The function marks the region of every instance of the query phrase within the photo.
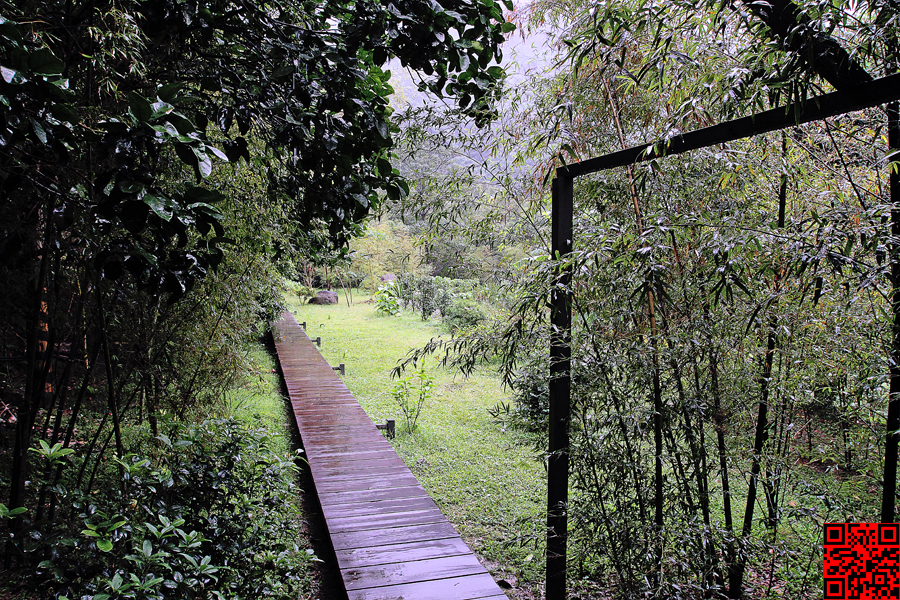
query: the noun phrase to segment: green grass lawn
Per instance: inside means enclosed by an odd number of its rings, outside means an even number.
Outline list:
[[[546,489],[546,473],[524,435],[496,426],[487,410],[508,397],[497,376],[488,369],[481,369],[468,378],[448,372],[432,361],[426,363],[426,372],[436,379],[432,397],[424,407],[413,434],[407,433],[403,416],[391,394],[396,382],[389,373],[410,349],[422,346],[432,337],[447,336],[438,322],[425,322],[407,310],[395,317],[380,315],[367,297],[356,294],[350,307],[342,295],[340,304],[328,306],[309,305],[293,297],[286,298],[290,309],[300,323],[305,321],[311,338],[322,336],[322,353],[332,366],[346,363],[345,383],[376,423],[394,417],[398,433],[393,445],[471,548],[484,559],[494,574],[516,584],[510,597],[527,598],[537,593],[537,583],[543,579],[543,517]]]

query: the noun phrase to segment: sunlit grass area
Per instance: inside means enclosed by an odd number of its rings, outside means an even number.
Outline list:
[[[396,449],[473,550],[483,558],[495,576],[513,580],[527,593],[528,583],[543,579],[543,508],[546,480],[543,466],[523,435],[495,425],[488,410],[509,397],[495,374],[485,367],[467,378],[443,369],[435,359],[426,363],[424,372],[434,378],[435,386],[419,417],[415,431],[409,435],[402,413],[391,393],[397,382],[389,373],[410,349],[424,345],[430,338],[447,335],[437,322],[425,321],[407,311],[396,317],[380,315],[367,296],[354,294],[351,305],[342,294],[339,305],[320,306],[306,304],[300,299],[287,297],[289,308],[299,322],[305,322],[310,338],[322,337],[322,353],[331,365],[346,364],[345,383],[376,423],[392,417],[397,425]],[[415,375],[409,371],[400,378]],[[416,378],[411,382],[416,390]]]

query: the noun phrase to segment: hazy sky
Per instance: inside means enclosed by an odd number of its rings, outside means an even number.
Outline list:
[[[511,33],[506,43],[503,44],[503,59],[501,63],[509,75],[508,84],[512,86],[519,84],[532,71],[544,69],[552,61],[553,51],[549,46],[549,38],[544,32],[534,32],[526,34],[518,30]],[[426,96],[418,91],[414,79],[414,75],[401,67],[398,61],[393,61],[387,65],[392,74],[391,83],[396,92],[395,107],[407,103],[415,106],[427,101]]]

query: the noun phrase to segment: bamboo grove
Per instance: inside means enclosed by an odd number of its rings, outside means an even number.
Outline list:
[[[475,141],[498,155],[517,154],[518,188],[495,182],[494,203],[505,194],[511,211],[524,210],[537,242],[522,279],[509,284],[511,312],[497,325],[504,333],[474,332],[449,344],[431,344],[424,352],[447,351],[447,362],[467,368],[483,357],[497,356],[523,413],[546,425],[547,348],[556,332],[547,309],[555,289],[572,296],[570,468],[568,580],[571,590],[600,589],[620,598],[820,597],[822,522],[886,521],[881,502],[896,495],[884,473],[889,399],[894,398],[897,236],[890,181],[895,174],[892,107],[879,107],[575,179],[574,252],[564,258],[548,252],[549,183],[556,168],[796,102],[895,73],[898,6],[890,2],[736,2],[622,0],[602,3],[539,1],[520,8],[516,16],[524,26],[547,32],[559,52],[554,68],[527,82],[507,126]],[[557,278],[561,269],[571,271],[571,282]]]
[[[562,264],[553,259],[537,266],[532,290],[518,310],[524,318],[561,284],[572,297],[571,495],[567,510],[576,547],[575,572],[602,573],[618,595],[668,597],[819,594],[821,523],[894,519],[874,509],[883,498],[893,508],[895,473],[885,457],[886,420],[894,399],[896,254],[891,193],[893,133],[890,108],[881,107],[634,166],[575,179],[574,251]],[[892,74],[895,23],[891,6],[777,2],[719,5],[702,15],[701,3],[622,3],[588,9],[569,21],[570,78],[558,80],[556,99],[568,112],[559,119],[561,157],[582,159],[711,124],[752,107],[775,108],[825,89],[841,89],[873,79],[867,71]],[[720,106],[704,104],[707,92],[728,92]],[[571,281],[555,279],[559,268],[571,271]],[[744,9],[742,26],[730,17]],[[559,8],[547,4],[544,17]]]

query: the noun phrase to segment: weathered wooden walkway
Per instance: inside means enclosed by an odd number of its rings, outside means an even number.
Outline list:
[[[354,398],[291,314],[285,312],[277,325],[275,344],[281,369],[311,473],[349,600],[507,600],[505,596]]]

